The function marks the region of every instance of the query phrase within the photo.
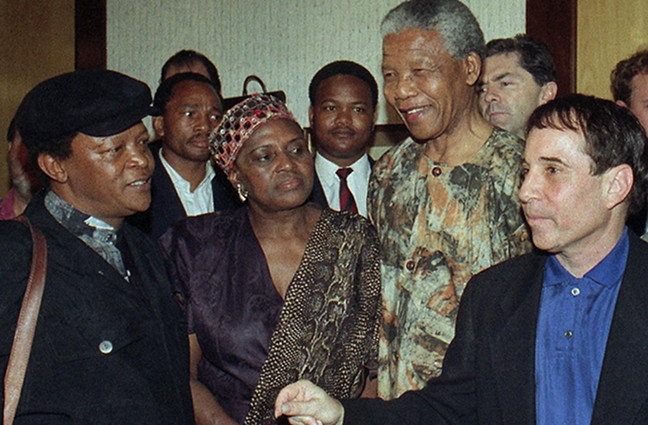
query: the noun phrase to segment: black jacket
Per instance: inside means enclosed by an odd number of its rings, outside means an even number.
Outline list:
[[[159,157],[160,141],[151,143],[150,147],[155,161],[155,166],[151,188],[152,200],[150,208],[146,212],[135,214],[126,220],[156,240],[170,227],[179,220],[187,216],[181,201],[170,178]],[[221,169],[214,166],[215,176],[212,180],[212,187],[215,211],[232,209],[241,205],[238,196],[225,174]]]
[[[193,424],[193,414],[188,379],[188,349],[186,329],[179,307],[172,294],[157,248],[146,235],[125,223],[120,231],[132,255],[132,279],[130,284],[99,255],[57,222],[44,207],[43,197],[39,196],[29,206],[25,214],[44,234],[48,244],[48,260],[45,289],[23,390],[17,412],[15,424]],[[0,367],[5,371],[31,261],[31,240],[26,226],[13,221],[0,222],[0,276],[2,288],[0,292]]]
[[[345,401],[345,424],[417,425],[442,424],[535,425],[535,350],[536,330],[546,255],[536,252],[506,261],[475,276],[469,283],[462,298],[457,321],[456,335],[445,356],[442,376],[429,381],[425,389],[406,393],[396,401],[358,400]],[[648,424],[648,258],[648,245],[629,231],[630,245],[628,258],[611,325],[592,417],[592,425]]]

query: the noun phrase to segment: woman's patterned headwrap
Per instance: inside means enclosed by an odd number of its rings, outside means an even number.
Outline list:
[[[212,133],[210,137],[210,149],[219,167],[227,173],[233,168],[234,163],[243,144],[259,126],[273,119],[287,119],[298,123],[282,101],[272,96],[265,94],[254,94],[231,108],[226,112],[220,124]]]

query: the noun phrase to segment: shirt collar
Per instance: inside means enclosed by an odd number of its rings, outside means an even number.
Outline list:
[[[629,243],[628,230],[627,226],[612,251],[595,266],[583,276],[603,286],[612,287],[620,283],[624,273],[629,249]],[[544,286],[548,286],[557,285],[576,278],[568,272],[557,259],[555,255],[551,255],[546,262],[545,269]]]
[[[116,229],[112,226],[102,220],[82,212],[72,206],[50,190],[45,197],[45,206],[52,216],[64,227],[77,237],[87,236],[96,237],[100,234],[105,234],[105,238],[116,239]]]
[[[330,184],[338,187],[340,182],[335,173],[341,167],[327,159],[318,152],[315,154],[315,168],[322,184]],[[357,176],[368,178],[371,172],[371,169],[368,156],[366,153],[347,168],[353,168],[353,173],[348,177]],[[327,180],[325,182],[321,180]]]
[[[158,154],[161,161],[169,176],[175,185],[184,185],[187,192],[190,192],[190,182],[183,178],[171,165],[165,158],[162,153],[163,149],[161,147]],[[207,182],[211,182],[211,181],[215,176],[215,172],[212,165],[208,160],[205,165],[206,169],[206,173],[204,178],[201,182],[197,187],[197,188],[201,186]]]

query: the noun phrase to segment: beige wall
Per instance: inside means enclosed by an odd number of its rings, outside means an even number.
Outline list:
[[[610,84],[609,76],[611,71],[620,60],[629,56],[640,48],[648,48],[648,3],[644,0],[579,0],[577,13],[578,25],[577,36],[578,40],[577,49],[577,91],[611,99]]]
[[[160,67],[167,58],[180,49],[189,48],[203,52],[215,62],[221,74],[224,96],[239,95],[246,75],[257,74],[264,80],[269,90],[283,89],[287,94],[288,105],[303,125],[307,125],[308,85],[313,74],[323,65],[333,60],[348,59],[362,63],[375,75],[380,85],[381,40],[379,36],[379,24],[382,17],[403,0],[186,0],[173,2],[166,0],[107,0],[107,66],[134,76],[147,82],[154,92],[158,84]],[[525,0],[465,0],[466,4],[471,8],[482,24],[486,38],[510,36],[525,30]],[[397,122],[394,117],[390,118],[381,95],[378,123]]]
[[[74,0],[30,0],[26,1],[10,0],[0,0],[0,197],[4,196],[8,187],[8,177],[6,161],[7,142],[5,143],[5,132],[22,97],[37,83],[49,77],[74,69]]]

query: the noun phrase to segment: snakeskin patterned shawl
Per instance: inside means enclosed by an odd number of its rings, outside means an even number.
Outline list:
[[[288,384],[300,379],[308,379],[325,389],[331,395],[337,398],[357,398],[362,391],[367,369],[375,367],[380,305],[380,278],[377,237],[374,228],[358,215],[324,210],[309,239],[302,262],[286,294],[285,302],[278,324],[272,337],[269,354],[263,366],[245,423],[250,425],[273,423],[273,405],[279,390]]]

